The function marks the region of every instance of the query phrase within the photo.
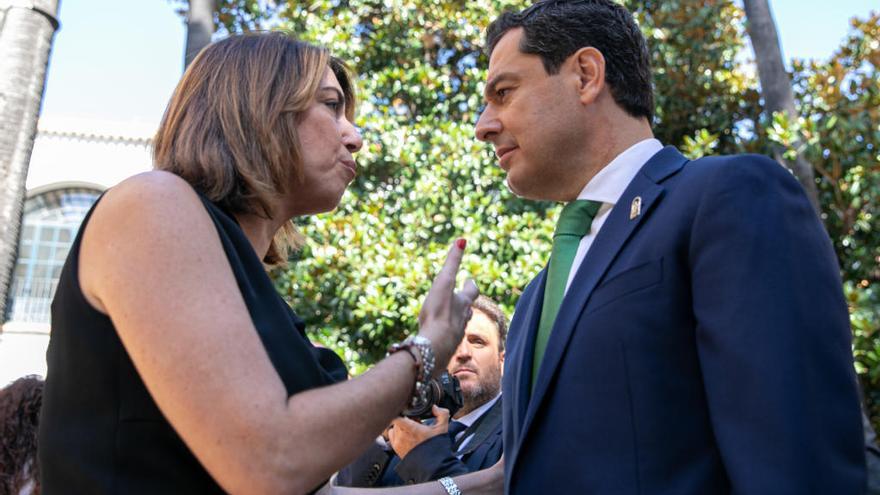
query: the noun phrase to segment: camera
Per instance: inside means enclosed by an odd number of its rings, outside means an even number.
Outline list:
[[[463,405],[463,400],[459,380],[444,370],[438,377],[430,380],[428,384],[427,401],[420,407],[403,410],[402,415],[415,420],[421,420],[428,419],[433,417],[432,406],[436,404],[438,406],[449,410],[451,418]]]

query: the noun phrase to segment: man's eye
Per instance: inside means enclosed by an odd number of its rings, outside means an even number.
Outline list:
[[[496,94],[499,99],[502,99],[509,93],[510,89],[508,88],[501,88],[503,89],[498,89],[496,90]]]

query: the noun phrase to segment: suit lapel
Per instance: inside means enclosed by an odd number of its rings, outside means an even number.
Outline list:
[[[529,400],[519,440],[521,446],[552,378],[555,374],[575,327],[576,322],[593,291],[636,228],[648,217],[652,208],[660,198],[664,189],[658,183],[679,169],[687,160],[673,147],[666,147],[649,160],[628,186],[609,215],[579,268],[562,302],[561,309],[554,324],[532,396]],[[636,197],[640,197],[640,212],[632,218],[631,206]],[[530,360],[520,363],[519,369],[526,368],[524,375],[529,376]],[[530,331],[528,347],[533,349],[534,331]],[[533,299],[540,299],[537,295],[543,293],[543,284]],[[519,397],[528,397],[528,385],[526,385],[526,394]],[[537,322],[532,326],[537,327]]]
[[[515,445],[505,446],[505,454],[512,462],[515,458],[523,436],[523,428],[530,395],[531,366],[534,350],[534,344],[539,322],[543,292],[546,279],[546,269],[543,269],[538,275],[523,295],[511,325],[512,330],[515,325],[522,328],[517,334],[515,346],[508,345],[508,354],[505,359],[506,363],[506,369],[503,381],[503,397],[510,397],[505,401],[512,410],[512,425],[505,426],[512,429],[514,433],[513,437]]]
[[[483,443],[492,435],[496,434],[501,421],[502,396],[478,420],[479,422],[474,429],[473,435],[466,448],[457,454],[463,458],[469,456],[482,446]]]
[[[526,304],[524,317],[522,321],[525,326],[524,332],[521,333],[521,340],[517,350],[517,354],[514,358],[512,369],[515,375],[513,383],[516,388],[515,393],[518,399],[515,403],[515,423],[521,427],[524,423],[525,416],[530,395],[531,367],[534,351],[535,339],[539,324],[544,287],[546,282],[546,268],[539,273],[535,284],[535,288]]]

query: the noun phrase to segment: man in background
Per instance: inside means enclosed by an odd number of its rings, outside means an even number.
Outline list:
[[[387,441],[377,443],[356,461],[340,472],[336,482],[343,486],[366,487],[393,486],[424,482],[484,469],[496,463],[502,455],[501,414],[501,383],[507,327],[507,319],[499,307],[485,296],[480,296],[473,304],[473,315],[466,327],[463,339],[447,366],[448,373],[460,381],[463,406],[449,422],[449,411],[434,406],[435,421],[430,424],[423,424],[408,418],[400,418],[393,421],[386,433]]]

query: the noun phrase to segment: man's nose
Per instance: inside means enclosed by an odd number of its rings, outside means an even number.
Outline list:
[[[470,359],[471,356],[470,347],[466,342],[462,342],[457,349],[454,356],[457,361],[464,362]]]
[[[486,142],[491,141],[492,137],[501,132],[501,124],[494,109],[493,109],[491,105],[487,105],[479,118],[475,127],[475,135],[478,140]]]

